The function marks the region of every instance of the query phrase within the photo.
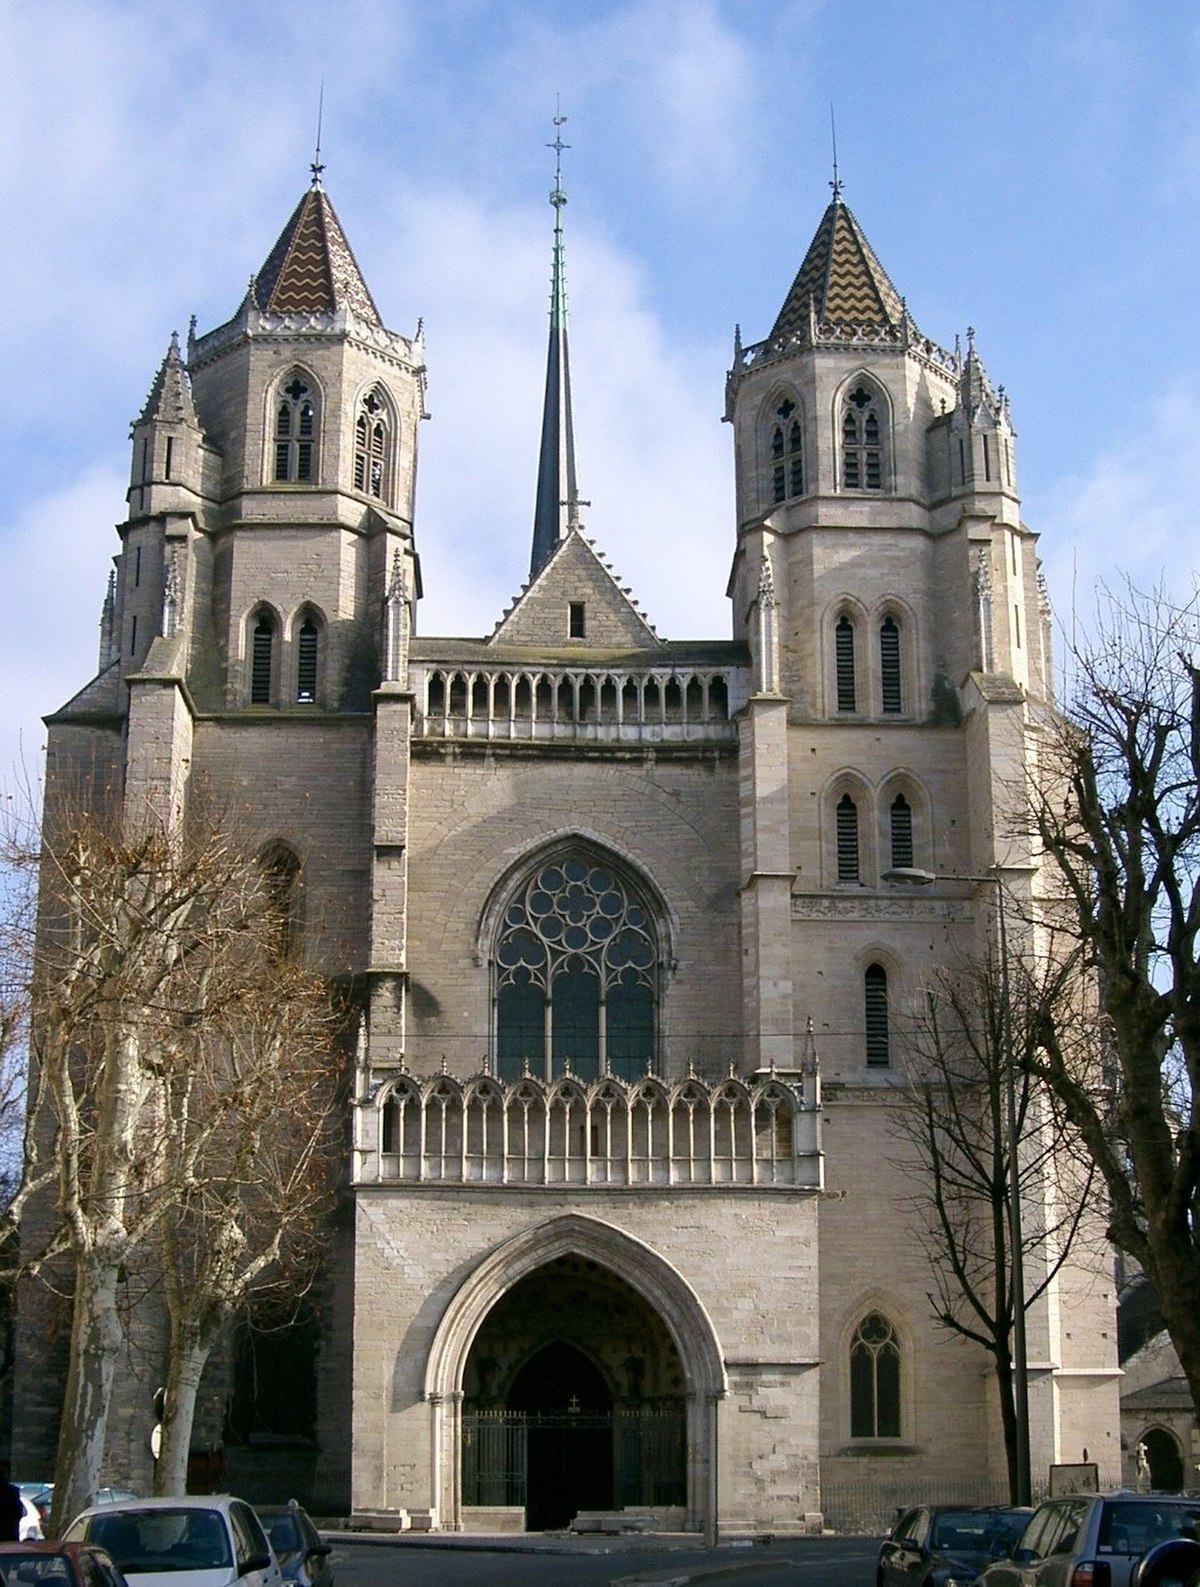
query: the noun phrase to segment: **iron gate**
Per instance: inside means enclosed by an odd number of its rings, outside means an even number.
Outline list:
[[[532,1413],[497,1410],[466,1411],[462,1419],[462,1500],[466,1506],[524,1506],[528,1504],[529,1432],[543,1429],[564,1432],[608,1432],[612,1438],[614,1495],[618,1506],[680,1506],[686,1503],[686,1435],[684,1406],[620,1408],[611,1413]]]

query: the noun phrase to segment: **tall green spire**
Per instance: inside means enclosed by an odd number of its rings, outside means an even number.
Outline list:
[[[535,578],[578,517],[579,500],[576,476],[570,385],[562,212],[567,200],[562,186],[561,155],[566,146],[560,135],[565,116],[555,115],[556,138],[550,146],[556,153],[555,185],[549,197],[555,213],[549,340],[530,576]]]

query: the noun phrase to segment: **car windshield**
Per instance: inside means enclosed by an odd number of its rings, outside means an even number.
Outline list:
[[[6,1552],[2,1561],[2,1575],[7,1587],[70,1587],[71,1579],[69,1562],[64,1555],[40,1551],[26,1554]]]
[[[1118,1500],[1106,1503],[1100,1524],[1097,1548],[1099,1553],[1139,1556],[1155,1544],[1168,1539],[1181,1536],[1200,1540],[1200,1505],[1194,1501],[1123,1502]]]
[[[976,1511],[945,1512],[934,1516],[931,1537],[931,1548],[937,1552],[995,1557],[1002,1542],[1006,1546],[1015,1539],[1028,1517],[1027,1513],[983,1509]]]
[[[275,1515],[266,1515],[261,1517],[266,1528],[272,1548],[278,1556],[299,1551],[303,1546],[303,1540],[297,1518],[290,1513]]]
[[[127,1576],[141,1572],[207,1570],[228,1567],[232,1559],[227,1530],[218,1512],[201,1509],[164,1507],[144,1510],[125,1509],[93,1515],[88,1525],[88,1539],[104,1547]]]

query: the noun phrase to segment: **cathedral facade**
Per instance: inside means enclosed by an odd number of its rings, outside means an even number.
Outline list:
[[[995,869],[1016,893],[1037,891],[1037,867],[1002,821],[1006,797],[1036,755],[1036,715],[1051,697],[1050,622],[1033,535],[1020,520],[1010,411],[976,355],[923,336],[836,189],[766,339],[736,347],[724,398],[736,457],[729,639],[661,637],[583,530],[575,473],[558,185],[547,384],[528,582],[485,637],[421,634],[415,454],[427,379],[422,341],[385,326],[324,189],[314,181],[229,322],[170,347],[132,434],[132,472],[95,679],[49,720],[49,782],[92,778],[173,817],[200,787],[244,796],[273,858],[291,867],[303,953],[355,987],[361,1009],[348,1123],[347,1206],[316,1331],[312,1425],[272,1446],[314,1507],[429,1528],[558,1527],[580,1513],[625,1510],[658,1527],[790,1529],[835,1519],[856,1488],[896,1501],[963,1483],[1003,1496],[1004,1456],[987,1357],[935,1325],[892,1122],[905,1081],[903,1012],[957,948],[990,940]],[[1033,1471],[1090,1458],[1112,1479],[1120,1470],[1112,1277],[1077,1261],[1052,1278],[1028,1316]],[[50,1438],[18,1384],[17,1453],[44,1462]],[[138,1482],[142,1439],[115,1417],[112,1460]],[[205,1435],[230,1437],[227,1406]]]

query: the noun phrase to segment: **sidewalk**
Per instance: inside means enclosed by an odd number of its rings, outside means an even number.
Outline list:
[[[821,1540],[817,1535],[804,1533],[740,1535],[722,1536],[715,1549],[709,1549],[699,1533],[654,1533],[634,1532],[615,1534],[397,1532],[342,1529],[324,1520],[315,1522],[325,1539],[339,1544],[394,1545],[401,1547],[456,1550],[464,1552],[499,1552],[572,1555],[583,1554],[702,1552],[707,1554],[744,1553],[774,1545]]]

